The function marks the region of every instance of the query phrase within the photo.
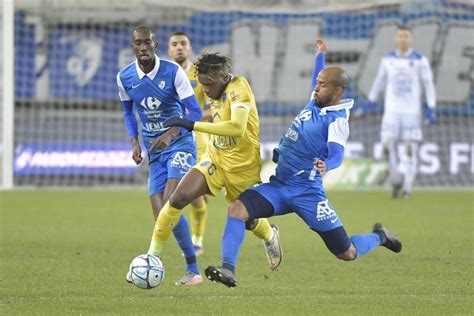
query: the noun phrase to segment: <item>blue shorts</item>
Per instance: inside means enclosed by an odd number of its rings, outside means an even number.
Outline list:
[[[196,164],[196,148],[194,142],[179,142],[181,143],[171,145],[163,151],[152,151],[148,153],[149,167],[149,175],[148,180],[149,196],[159,193],[164,192],[167,180],[171,178],[174,179],[180,179]],[[144,137],[144,141],[149,141],[149,139]],[[148,146],[145,145],[148,151]]]
[[[270,182],[253,186],[250,190],[256,191],[272,204],[274,211],[273,216],[288,214],[293,212],[303,219],[310,228],[318,232],[323,232],[335,229],[342,226],[342,223],[335,212],[333,207],[327,199],[323,189],[319,186],[312,187],[308,184],[308,179],[298,179],[283,183],[278,181],[274,176],[270,178]]]

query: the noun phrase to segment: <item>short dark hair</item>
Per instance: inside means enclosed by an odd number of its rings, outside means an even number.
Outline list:
[[[136,31],[143,31],[149,33],[153,36],[155,36],[155,32],[149,27],[144,25],[139,25],[141,26],[136,27],[133,31],[132,33]]]
[[[401,24],[399,24],[397,25],[398,31],[407,31],[411,33],[411,28],[408,27],[408,26]]]
[[[190,42],[190,37],[186,32],[180,31],[176,31],[172,33],[168,36],[168,40],[169,39],[173,36],[186,36]]]
[[[231,58],[230,58],[219,53],[212,53],[204,52],[198,59],[195,64],[196,66],[196,73],[199,75],[206,75],[213,80],[215,80],[219,77],[224,77],[228,76],[232,67],[231,64]]]

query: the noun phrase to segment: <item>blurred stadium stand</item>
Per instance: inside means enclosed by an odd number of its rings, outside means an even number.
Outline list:
[[[136,168],[130,158],[130,145],[122,120],[115,79],[117,71],[134,59],[129,46],[130,29],[139,24],[148,24],[157,29],[160,57],[166,58],[167,35],[180,29],[190,34],[196,57],[202,50],[219,51],[232,57],[234,74],[248,77],[256,96],[261,117],[261,136],[263,155],[266,160],[288,124],[308,100],[315,39],[319,34],[328,40],[327,64],[343,66],[351,76],[351,84],[346,95],[356,100],[356,108],[364,102],[382,56],[393,48],[393,38],[398,22],[413,27],[414,47],[428,57],[432,65],[437,89],[440,120],[438,126],[424,126],[424,140],[420,150],[420,169],[419,186],[454,187],[473,187],[473,174],[474,52],[474,6],[471,1],[405,1],[377,0],[370,1],[238,0],[180,0],[179,4],[168,1],[15,0],[15,57],[14,164],[15,186],[99,186],[146,185],[147,165]],[[379,133],[382,107],[367,116],[351,118],[351,136],[346,154],[349,162],[341,172],[354,175],[345,187],[373,186],[382,176],[383,168],[378,168],[381,156]],[[0,77],[1,83],[12,79]]]

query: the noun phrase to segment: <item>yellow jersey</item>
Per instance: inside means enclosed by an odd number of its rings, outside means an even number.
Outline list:
[[[201,84],[199,83],[195,64],[190,63],[186,70],[187,77],[190,82],[192,86],[197,100],[202,110],[203,111],[210,107],[206,103],[207,98],[204,92]],[[209,134],[205,133],[194,131],[197,150],[197,162],[199,162],[203,155],[206,149],[207,145],[209,141]],[[202,119],[203,122],[207,122],[207,119]]]
[[[250,167],[260,167],[262,163],[260,156],[259,129],[259,118],[254,95],[248,82],[244,77],[233,77],[218,100],[209,99],[212,118],[214,123],[231,120],[231,106],[234,104],[243,104],[249,108],[249,114],[246,129],[242,137],[210,135],[210,140],[207,148],[207,152],[213,162],[219,167],[228,172],[236,172],[248,169]]]

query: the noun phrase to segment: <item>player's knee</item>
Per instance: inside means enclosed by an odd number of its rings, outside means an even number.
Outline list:
[[[256,227],[258,223],[258,219],[248,219],[247,221],[246,219],[245,225],[245,229],[251,231]]]
[[[175,190],[173,194],[171,196],[169,200],[169,202],[173,207],[178,209],[182,209],[189,204],[192,199],[187,193],[182,190]]]
[[[336,258],[346,261],[351,261],[355,260],[357,256],[355,247],[352,244],[351,247],[343,253],[335,256],[338,257]]]
[[[237,200],[230,204],[230,205],[228,209],[228,216],[231,217],[240,219],[244,221],[246,221],[247,220],[249,216],[245,206],[240,200]]]

